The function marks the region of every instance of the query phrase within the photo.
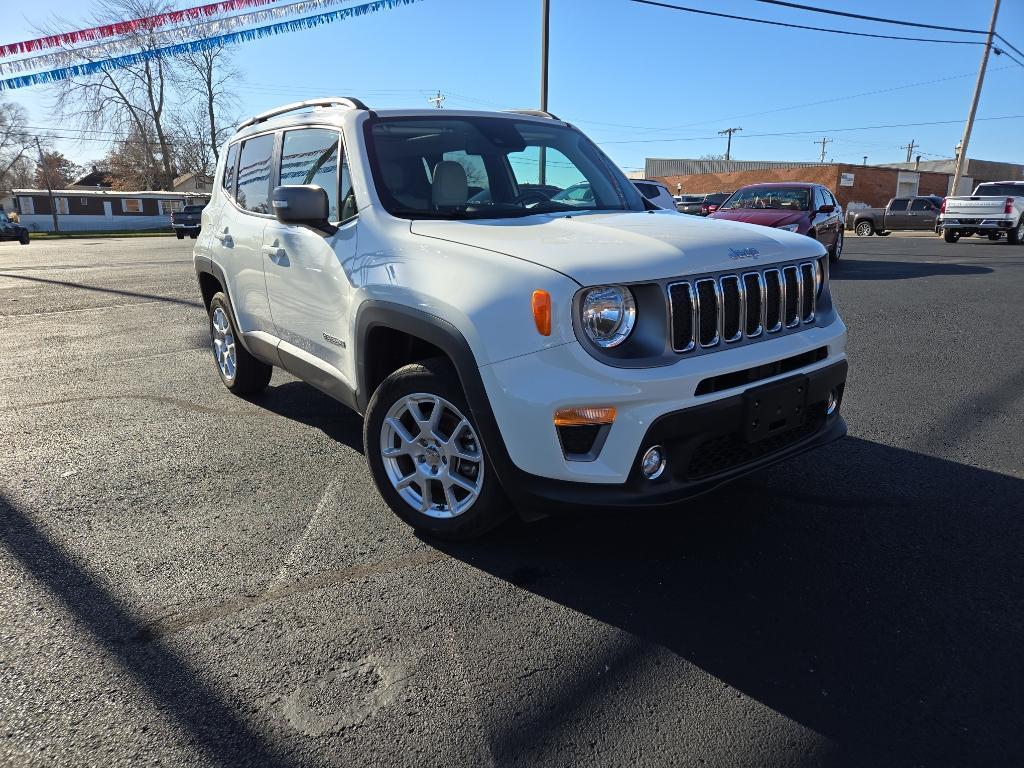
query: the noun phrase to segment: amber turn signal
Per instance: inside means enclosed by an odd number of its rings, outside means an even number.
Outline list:
[[[532,295],[532,310],[535,323],[538,332],[544,336],[550,336],[551,332],[551,300],[550,295],[547,291],[541,290],[535,290]]]
[[[554,417],[554,423],[557,427],[611,424],[614,420],[616,413],[615,407],[609,406],[583,406],[579,407],[565,408],[556,410]]]

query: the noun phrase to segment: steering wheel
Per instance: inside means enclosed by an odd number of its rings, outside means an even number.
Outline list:
[[[512,200],[512,204],[519,205],[525,208],[530,207],[530,204],[536,205],[549,202],[549,198],[541,192],[533,191],[527,191],[517,196]]]

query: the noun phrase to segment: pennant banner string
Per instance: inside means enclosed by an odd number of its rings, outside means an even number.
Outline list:
[[[145,50],[132,54],[99,61],[85,63],[48,71],[0,80],[0,92],[40,84],[56,82],[78,76],[90,75],[105,70],[136,65],[152,59],[205,50],[290,32],[307,29],[341,20],[365,15],[381,10],[410,5],[421,0],[376,0],[368,3],[289,21],[163,47]]]
[[[142,29],[149,30],[159,27],[233,11],[273,4],[279,0],[221,0],[223,1],[100,26],[58,34],[30,40],[0,45],[0,58],[9,56],[29,53],[48,48],[54,48],[119,36]]]
[[[304,0],[294,3],[216,20],[181,26],[159,32],[148,39],[155,48],[204,38],[215,37],[248,26],[293,15],[307,14],[325,8],[355,1],[353,0]],[[89,61],[114,58],[136,51],[140,46],[139,41],[130,37],[122,37],[95,45],[0,62],[0,76],[10,75],[37,70],[62,68]]]

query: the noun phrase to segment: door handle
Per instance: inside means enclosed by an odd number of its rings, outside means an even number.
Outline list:
[[[273,260],[278,258],[283,255],[283,249],[277,246],[271,246],[263,245],[262,250],[263,254]]]
[[[231,236],[227,230],[223,232],[219,233],[215,232],[213,236],[219,241],[223,244],[230,245],[232,240]]]

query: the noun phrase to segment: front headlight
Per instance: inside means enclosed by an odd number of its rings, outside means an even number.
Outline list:
[[[633,329],[636,319],[636,305],[632,293],[628,288],[620,286],[600,286],[588,289],[584,294],[581,303],[581,324],[588,338],[599,347],[610,348],[617,346],[627,339]]]
[[[786,231],[792,232],[796,232],[799,228],[799,224],[794,223],[788,225],[777,227],[779,229]]]

